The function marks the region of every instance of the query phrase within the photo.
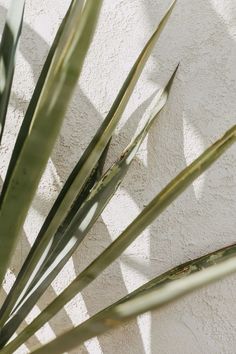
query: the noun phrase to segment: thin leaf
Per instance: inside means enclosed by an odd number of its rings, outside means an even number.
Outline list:
[[[162,281],[157,285],[148,289],[144,292],[131,296],[102,311],[75,328],[67,332],[39,349],[31,352],[35,354],[58,354],[66,352],[80,345],[85,341],[93,337],[101,334],[110,329],[122,324],[122,323],[148,311],[159,308],[199,288],[221,279],[236,272],[236,264],[235,245],[232,253],[232,248],[219,251],[209,257],[202,259],[199,263],[199,260],[194,261],[192,265],[186,265],[187,272],[183,266],[178,267],[182,273],[178,274],[178,268],[161,276],[167,281]],[[201,270],[197,271],[198,266]],[[209,263],[204,264],[207,260]]]
[[[34,319],[31,324],[24,329],[19,335],[18,342],[21,344],[30,337],[41,327],[47,322],[69,301],[78,293],[82,291],[86,287],[95,279],[112,263],[119,257],[147,226],[167,208],[189,185],[217,160],[236,140],[236,125],[227,131],[223,137],[210,147],[198,158],[189,166],[186,168],[159,193],[151,202],[123,232],[110,246],[106,249],[80,274],[76,278],[58,297],[41,312],[39,316]],[[192,277],[196,276],[195,273]]]
[[[134,157],[153,122],[155,120],[167,101],[169,87],[169,84],[166,90],[161,90],[155,99],[156,103],[156,107],[140,133],[124,151],[119,159],[94,186],[85,200],[80,210],[72,215],[70,222],[64,230],[59,230],[56,235],[57,239],[57,244],[55,241],[54,250],[47,259],[41,271],[38,276],[39,281],[42,274],[43,275],[59,255],[61,252],[65,253],[65,248],[70,240],[75,236],[78,242],[75,246],[76,249],[78,245],[83,239],[102,212],[109,201],[112,197],[123,180],[132,162]],[[83,231],[79,229],[79,226],[90,212],[94,205],[97,205],[96,211],[86,227]]]
[[[1,332],[1,344],[5,343],[12,335],[43,293],[63,267],[84,238],[102,212],[124,178],[136,153],[149,130],[151,126],[166,103],[176,72],[176,69],[165,89],[159,91],[154,101],[155,105],[149,118],[141,131],[126,149],[119,160],[115,163],[97,183],[92,189],[88,197],[82,206],[72,219],[65,233],[57,237],[58,242],[50,256],[49,256],[37,278],[34,282],[32,287],[4,327]]]
[[[3,32],[0,48],[0,144],[1,142],[5,124],[6,117],[12,85],[15,67],[16,56],[19,40],[21,34],[23,18],[24,14],[25,2],[24,0],[12,0],[9,11],[8,11],[6,23]]]
[[[71,11],[60,41],[59,42],[55,57],[52,63],[32,121],[27,139],[25,141],[1,203],[0,216],[0,232],[1,238],[0,261],[0,283],[4,276],[7,266],[16,243],[17,237],[22,227],[32,200],[61,126],[66,108],[69,102],[81,71],[83,64],[95,26],[96,21],[100,7],[102,1],[97,1],[87,0],[83,11],[83,15],[80,22],[80,11],[75,4]],[[14,215],[14,224],[12,221],[12,215]]]
[[[74,214],[72,220],[68,225],[68,229],[66,230],[66,234],[61,233],[57,236],[58,242],[57,249],[55,246],[53,253],[44,265],[45,272],[59,254],[60,251],[65,252],[65,248],[73,236],[77,237],[79,244],[97,219],[113,195],[125,176],[136,152],[150,128],[153,122],[157,117],[167,100],[167,99],[175,73],[174,73],[165,90],[160,91],[155,99],[156,103],[155,107],[149,119],[142,130],[130,145],[126,149],[122,154],[120,158],[106,173],[100,181],[94,186],[79,212]],[[83,221],[90,213],[91,209],[95,204],[98,204],[96,211],[84,231],[77,230]]]
[[[47,277],[46,282],[43,283],[30,300],[32,300],[25,303],[23,309],[20,306],[20,316],[15,317],[13,322],[10,318],[5,326],[1,329],[0,336],[0,347],[3,347],[13,334],[20,324],[22,316],[27,316],[27,315],[37,301],[42,295],[49,285],[48,279]],[[97,167],[91,176],[88,182],[82,192],[78,197],[76,201],[76,205],[72,209],[72,211],[76,212],[75,207],[79,209],[83,198],[88,195],[91,189],[94,185],[97,179],[101,178],[102,169],[104,164],[109,146],[109,143],[106,149],[100,159]],[[25,294],[25,296],[21,296],[20,298],[16,299],[16,304],[13,310],[13,315],[15,316],[16,312],[23,301],[28,294],[31,289],[35,284],[31,282],[31,286]],[[11,299],[11,291],[4,303],[4,304],[1,310],[3,314],[6,310],[10,311],[8,307]],[[68,226],[70,220],[66,220],[66,222],[62,226],[60,233]],[[51,276],[49,280],[53,280],[57,274],[55,272],[49,276]],[[50,248],[54,249],[54,242]],[[58,240],[56,238],[55,242],[56,244]],[[9,315],[9,311],[7,314]],[[6,319],[6,312],[5,317]]]
[[[158,115],[166,103],[177,69],[177,67],[164,90],[160,90],[154,100],[154,107],[150,116],[143,129],[123,152],[118,160],[94,186],[91,190],[90,193],[86,199],[84,199],[84,203],[81,209],[78,213],[72,210],[71,220],[67,223],[67,227],[62,230],[58,230],[56,237],[58,241],[57,248],[54,244],[54,251],[46,261],[42,270],[41,275],[47,270],[58,256],[60,252],[64,252],[65,248],[70,240],[75,235],[79,243],[83,240],[84,236],[88,233],[89,229],[93,226],[96,220],[101,214],[104,208],[114,194],[116,190],[123,180],[136,153],[149,130],[153,122],[157,119]],[[91,208],[96,204],[98,204],[95,214],[84,231],[77,230],[82,222],[90,212]],[[40,279],[40,275],[39,273],[38,279]]]
[[[53,42],[40,75],[35,88],[23,121],[15,144],[4,183],[0,200],[2,199],[6,191],[17,161],[24,144],[25,140],[28,136],[33,117],[42,91],[53,59],[60,39],[62,34],[68,17],[71,9],[74,4],[77,0],[73,0],[61,24]],[[18,296],[24,288],[24,284],[20,284],[20,280],[25,270],[25,262],[18,275],[16,280],[7,297],[0,311],[0,327],[4,324],[10,313]],[[32,254],[40,239],[40,234],[38,237],[32,248],[28,257]],[[81,11],[84,1],[84,0],[81,0],[80,3]],[[50,212],[46,220],[49,222],[51,216]]]
[[[56,246],[59,241],[63,236],[70,224],[73,218],[73,217],[78,211],[83,203],[88,197],[90,193],[90,192],[94,186],[101,178],[103,174],[103,170],[107,156],[110,144],[110,140],[106,148],[100,158],[97,166],[92,172],[83,189],[78,195],[66,218],[60,226],[55,235],[53,239],[53,242],[48,254],[49,257],[55,249]],[[46,258],[45,262],[48,259]]]
[[[72,6],[78,0],[73,0],[68,10],[66,15],[63,20],[56,35],[45,62],[36,85],[31,99],[19,132],[17,138],[8,168],[1,195],[0,200],[0,205],[4,195],[8,187],[9,181],[10,179],[18,158],[22,149],[24,142],[29,132],[30,127],[33,117],[36,108],[43,88],[45,84],[45,81],[47,76],[54,56],[66,22]],[[84,0],[80,0],[81,8]]]
[[[178,279],[184,278],[199,271],[203,270],[215,264],[217,264],[236,256],[236,244],[226,247],[180,265],[158,276],[124,297],[115,303],[104,309],[77,327],[76,330],[78,334],[76,342],[68,341],[70,345],[78,346],[84,341],[92,337],[103,333],[103,329],[107,330],[113,327],[113,321],[109,321],[111,318],[111,313],[114,313],[115,308],[128,300],[133,300],[137,296],[145,294],[151,290],[158,289],[163,286]],[[20,344],[23,343],[23,339],[19,341],[21,334],[7,345],[3,350],[3,354],[9,354],[15,351]]]
[[[49,215],[44,224],[36,241],[20,273],[20,279],[17,286],[14,290],[15,294],[12,298],[10,309],[12,309],[17,298],[19,298],[21,292],[24,288],[24,295],[34,277],[37,273],[45,259],[50,248],[50,242],[60,226],[62,222],[66,217],[76,198],[80,193],[86,181],[95,167],[102,153],[110,140],[113,133],[124,111],[130,97],[141,73],[149,57],[156,42],[160,36],[173,10],[176,0],[172,4],[158,27],[138,58],[128,76],[107,116],[95,136],[77,164],[62,190],[57,199]]]
[[[213,265],[218,264],[226,260],[236,256],[236,244],[235,244],[225,247],[190,261],[184,263],[156,277],[150,281],[140,287],[131,293],[127,295],[118,301],[113,305],[109,306],[111,307],[124,302],[135,297],[145,293],[150,290],[153,290],[158,288],[175,280],[184,278],[190,275],[205,269]],[[100,312],[106,311],[108,308]],[[93,317],[97,317],[97,315]]]

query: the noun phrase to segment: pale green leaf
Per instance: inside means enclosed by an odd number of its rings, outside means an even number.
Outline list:
[[[236,141],[236,125],[229,129],[223,137],[210,147],[198,158],[189,166],[187,167],[159,193],[150,203],[124,231],[121,235],[90,264],[55,300],[32,321],[32,323],[23,330],[18,337],[18,343],[22,344],[26,340],[31,336],[43,325],[47,322],[68,302],[78,293],[82,291],[86,287],[95,279],[110,265],[115,261],[142,232],[145,228],[169,206],[188,186],[208,168]],[[236,263],[234,259],[235,268]],[[196,276],[195,273],[192,277]],[[151,296],[151,302],[153,297]]]

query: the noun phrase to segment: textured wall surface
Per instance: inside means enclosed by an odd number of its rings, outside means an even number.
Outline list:
[[[156,48],[140,80],[114,137],[108,159],[108,166],[128,143],[135,132],[155,92],[165,84],[179,61],[180,66],[169,101],[140,150],[126,179],[87,238],[28,318],[27,323],[48,303],[97,255],[112,241],[165,184],[235,123],[236,111],[236,5],[234,0],[179,0],[172,17]],[[18,353],[26,353],[34,347],[51,339],[137,287],[144,282],[178,264],[234,242],[236,226],[236,147],[232,147],[207,173],[200,178],[139,237],[121,258],[80,295],[74,299],[47,325],[34,336]],[[107,112],[135,59],[170,3],[166,0],[105,0],[97,31],[81,78],[56,145],[26,221],[19,245],[4,285],[4,292],[8,291],[21,264],[60,188]],[[236,344],[235,333],[236,328],[235,275],[225,280],[195,293],[155,313],[147,314],[117,330],[90,341],[70,353],[141,354],[235,353]],[[6,132],[1,151],[1,176],[4,177],[17,132],[44,59],[59,23],[65,12],[70,0],[28,0],[26,7],[26,14]],[[1,30],[9,1],[0,0],[0,24]]]

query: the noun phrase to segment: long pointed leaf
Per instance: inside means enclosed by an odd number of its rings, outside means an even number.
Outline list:
[[[59,131],[67,107],[81,71],[83,64],[95,26],[96,21],[101,3],[101,1],[97,1],[87,0],[83,11],[83,15],[80,22],[80,10],[78,10],[76,5],[72,8],[61,39],[59,42],[56,54],[49,71],[44,88],[42,92],[30,127],[29,134],[25,141],[5,193],[1,202],[0,215],[0,232],[1,238],[0,261],[0,283],[3,278],[12,253],[14,249],[18,234],[22,227],[30,205],[52,149]],[[14,215],[14,224],[12,221],[12,215]]]
[[[19,40],[21,34],[23,18],[24,14],[25,2],[24,0],[12,0],[8,14],[1,41],[0,50],[0,144],[2,138],[9,101],[11,91],[14,72],[15,68],[15,64],[16,56]]]
[[[35,282],[31,290],[23,300],[16,311],[14,311],[10,319],[3,328],[1,332],[1,345],[5,343],[12,336],[19,325],[45,291],[47,287],[51,284],[53,280],[63,267],[84,238],[102,212],[124,178],[136,153],[149,130],[151,126],[166,103],[176,71],[175,71],[165,89],[159,91],[154,101],[155,105],[149,118],[141,131],[126,149],[119,160],[115,163],[97,183],[92,189],[88,197],[82,206],[72,219],[65,233],[58,237],[58,243],[54,250],[45,263],[43,268]]]
[[[208,258],[210,265],[206,263],[206,268],[200,264],[200,270],[196,271],[193,267],[193,272],[189,268],[190,275],[187,274],[184,268],[180,266],[183,274],[175,274],[165,282],[161,282],[156,289],[151,288],[147,290],[142,294],[134,295],[124,301],[111,306],[75,328],[67,332],[39,349],[31,352],[35,354],[58,354],[63,353],[80,345],[85,341],[93,337],[101,334],[110,329],[122,324],[122,323],[148,311],[159,308],[189,293],[206,285],[210,284],[236,272],[236,259],[235,248],[232,255],[231,249],[225,257],[225,250],[212,255],[214,261]],[[196,262],[193,266],[196,267]],[[214,257],[220,257],[217,259]]]
[[[63,222],[60,226],[55,235],[53,238],[53,242],[48,254],[49,257],[55,249],[56,246],[59,241],[63,236],[63,235],[66,231],[72,220],[74,215],[77,213],[81,206],[87,198],[88,197],[90,192],[94,186],[101,178],[103,173],[103,169],[105,164],[106,159],[110,144],[110,140],[106,148],[101,156],[97,166],[92,172],[83,189],[82,190],[78,195],[74,203],[67,216]],[[48,259],[46,258],[45,262]]]
[[[17,138],[8,168],[1,195],[0,200],[0,204],[6,191],[8,187],[8,184],[21,151],[25,140],[29,132],[30,127],[33,117],[36,108],[43,88],[45,84],[45,81],[47,76],[54,56],[65,25],[67,19],[71,9],[76,0],[73,0],[61,24],[50,49],[43,67],[36,85],[31,99],[19,132]],[[81,0],[81,8],[84,1],[85,0]]]
[[[68,341],[69,345],[78,346],[84,341],[92,337],[103,333],[103,329],[106,330],[113,327],[113,322],[108,320],[111,320],[111,315],[117,306],[118,305],[133,299],[137,296],[145,294],[150,290],[159,289],[160,287],[176,280],[184,278],[190,275],[205,269],[215,264],[217,264],[236,256],[236,246],[234,243],[233,245],[223,248],[175,267],[168,271],[158,276],[127,295],[115,303],[104,309],[80,325],[76,328],[77,334],[76,342]],[[13,352],[24,342],[20,334],[3,349],[3,354],[9,354]]]
[[[28,257],[22,269],[18,287],[20,290],[27,289],[35,275],[38,271],[44,260],[49,248],[53,237],[61,224],[61,221],[65,219],[77,196],[78,196],[90,174],[95,167],[97,162],[108,143],[121,117],[131,95],[138,79],[147,61],[156,42],[160,36],[171,14],[176,1],[175,0],[169,9],[158,27],[137,60],[128,76],[115,101],[108,115],[100,128],[73,171],[57,199],[49,215],[40,232],[40,234]],[[20,294],[15,286],[15,295],[12,295],[12,299],[9,308],[14,307],[14,302]]]
[[[173,268],[151,280],[113,304],[106,309],[102,310],[100,313],[94,316],[96,319],[101,316],[99,314],[104,313],[108,309],[126,301],[134,298],[142,294],[145,294],[147,291],[156,289],[175,280],[179,279],[184,278],[190,275],[205,269],[213,265],[218,264],[224,261],[236,256],[236,244],[233,244],[210,253],[195,259],[186,262]]]
[[[72,210],[72,214],[70,222],[64,230],[59,230],[58,235],[56,234],[58,242],[57,249],[54,245],[54,250],[53,254],[50,254],[50,257],[45,264],[43,270],[46,271],[48,267],[50,267],[52,263],[59,254],[59,252],[64,252],[64,249],[75,233],[80,243],[93,225],[98,216],[100,216],[104,208],[107,204],[124,178],[135,155],[152,124],[157,118],[159,113],[165,105],[178,67],[177,67],[170,79],[164,90],[160,90],[154,100],[155,103],[149,118],[141,132],[136,136],[128,147],[124,150],[119,159],[106,173],[102,179],[95,185],[88,197],[84,199],[84,205],[78,213]],[[79,231],[76,231],[82,221],[89,213],[94,204],[98,204],[95,214],[88,224],[87,228],[83,232]]]
[[[95,279],[112,263],[118,258],[139,235],[153,220],[157,217],[198,177],[218,159],[236,140],[236,125],[227,131],[223,137],[210,147],[198,158],[189,166],[186,168],[159,193],[151,202],[125,230],[122,234],[89,265],[57,298],[42,311],[40,315],[33,320],[31,324],[24,329],[18,336],[19,343],[22,343],[35,333],[38,329],[51,319],[59,310],[79,292],[89,285]]]
[[[21,277],[21,273],[24,271],[24,267],[23,267],[17,277],[9,293],[6,298],[2,307],[0,311],[0,322],[3,326],[10,314],[13,309],[17,307],[21,302],[27,294],[27,292],[21,292],[17,298],[17,294],[22,290],[19,285]],[[81,205],[83,201],[88,195],[90,191],[96,182],[101,178],[104,165],[109,147],[110,143],[109,143],[103,153],[100,159],[96,168],[92,173],[89,179],[84,188],[77,198],[75,204],[71,210],[73,216]],[[59,230],[60,234],[64,233],[70,222],[72,218],[70,213],[65,221],[61,226]],[[50,253],[54,248],[54,243],[57,243],[57,239],[53,243],[49,252]],[[0,348],[2,344],[2,338],[0,335]],[[29,289],[30,291],[30,286]]]
[[[37,107],[40,95],[45,84],[45,81],[47,76],[60,39],[68,17],[71,9],[74,4],[76,0],[73,0],[62,22],[56,35],[47,57],[40,75],[35,88],[19,132],[13,151],[11,159],[9,165],[4,183],[0,200],[4,195],[7,188],[18,159],[26,138],[27,138],[36,107]],[[0,327],[4,324],[10,313],[18,296],[23,289],[24,285],[20,283],[19,285],[21,277],[25,270],[25,262],[22,268],[18,275],[16,280],[1,309],[0,310]],[[36,241],[31,249],[30,254],[34,252],[34,247],[36,247],[40,239],[40,234]],[[81,10],[85,0],[81,0],[80,2]],[[49,214],[46,220],[50,219],[51,215]]]

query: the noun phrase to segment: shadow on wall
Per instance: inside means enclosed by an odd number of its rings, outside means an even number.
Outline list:
[[[162,187],[215,139],[234,123],[235,109],[236,50],[234,39],[229,33],[228,27],[213,5],[217,6],[219,1],[195,0],[197,1],[179,0],[170,24],[160,40],[152,58],[151,80],[158,85],[164,84],[177,63],[182,63],[168,104],[149,135],[147,145],[147,165],[141,159],[136,158],[121,188],[129,194],[140,210],[145,206]],[[144,277],[151,278],[177,264],[234,241],[232,231],[236,226],[233,214],[236,204],[232,197],[236,191],[231,168],[236,161],[232,151],[201,178],[158,219],[149,229],[149,259],[145,259],[141,243],[135,256],[125,255],[121,257],[121,263],[133,272],[142,273]],[[214,322],[218,320],[217,313],[212,314],[210,309],[193,297],[194,301],[181,302],[181,306],[173,305],[151,316],[149,345],[147,338],[144,345],[137,320],[125,325],[116,331],[99,337],[101,352],[120,354],[124,352],[135,354],[164,352],[186,353],[187,344],[191,345],[193,353],[204,353],[206,346],[211,354],[215,352],[211,340],[221,348],[220,340],[214,332]],[[78,88],[55,149],[52,156],[52,161],[61,180],[65,180],[89,140],[82,131],[88,127],[88,117],[93,120],[93,126],[98,127],[103,118],[82,91]],[[127,293],[119,261],[117,262],[82,293],[88,314],[91,315]],[[72,258],[76,275],[112,241],[105,223],[100,219]],[[20,51],[30,65],[36,81],[39,74],[38,57],[44,58],[49,48],[47,43],[25,23]],[[109,155],[109,162],[113,154],[117,155],[117,147],[124,147],[130,140],[142,115],[150,101],[151,97],[136,110],[113,140]],[[146,0],[142,5],[152,32],[165,9],[166,1]],[[49,324],[56,335],[73,325],[66,311],[61,311]],[[55,297],[55,291],[51,287],[38,304],[41,310]],[[44,200],[35,197],[34,206],[44,217],[47,211]],[[20,248],[25,258],[29,248],[27,238],[23,233]],[[12,100],[14,105],[25,111],[27,104],[14,94]],[[204,320],[198,313],[208,313],[214,320],[203,326]],[[38,344],[36,337],[29,342],[28,349]],[[28,51],[27,41],[32,40],[34,50]],[[1,24],[6,13],[5,9],[0,8]],[[196,310],[199,316],[193,323],[189,318],[193,316]],[[85,346],[80,349],[79,353],[88,352]],[[228,327],[227,320],[220,325]],[[146,322],[140,325],[143,331]],[[64,156],[69,156],[65,164]],[[207,335],[203,335],[203,329],[207,331]],[[195,326],[199,326],[195,335]]]

